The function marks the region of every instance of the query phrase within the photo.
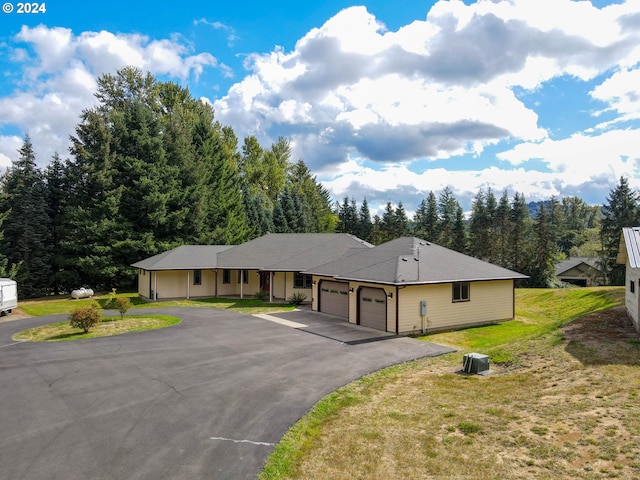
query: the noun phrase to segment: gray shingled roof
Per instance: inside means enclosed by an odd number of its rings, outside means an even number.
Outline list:
[[[617,263],[624,264],[628,261],[631,268],[640,268],[640,227],[624,227],[621,236],[621,240],[617,259]]]
[[[304,271],[312,267],[339,259],[355,250],[368,250],[373,246],[349,234],[307,233],[271,233],[234,247],[221,253],[218,257],[218,267],[233,268],[261,269],[275,271]]]
[[[571,257],[564,260],[560,261],[555,264],[555,269],[556,275],[560,275],[583,264],[584,264],[591,268],[601,272],[601,270],[598,265],[598,258],[590,257]]]
[[[208,269],[217,268],[217,254],[233,247],[232,245],[184,245],[148,258],[131,265],[133,267],[148,270],[173,270]]]
[[[342,280],[365,281],[398,285],[409,284],[444,283],[459,281],[470,281],[508,279],[524,279],[528,276],[474,258],[414,237],[402,237],[367,250],[361,251],[336,261],[310,269],[307,273],[329,276]]]

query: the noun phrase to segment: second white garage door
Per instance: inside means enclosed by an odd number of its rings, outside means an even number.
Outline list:
[[[319,309],[322,312],[327,313],[345,318],[348,318],[349,314],[349,288],[348,283],[343,282],[325,281],[320,282]]]
[[[384,289],[378,288],[363,287],[359,291],[359,324],[365,326],[385,331],[387,330],[387,297]]]

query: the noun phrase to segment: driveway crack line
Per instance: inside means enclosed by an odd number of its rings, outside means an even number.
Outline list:
[[[222,437],[211,437],[210,440],[229,441],[235,443],[247,443],[255,445],[264,446],[275,446],[275,443],[263,442],[254,441],[250,440],[242,439],[234,439]]]

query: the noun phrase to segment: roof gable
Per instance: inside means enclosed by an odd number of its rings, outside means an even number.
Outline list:
[[[620,264],[626,264],[628,263],[631,268],[640,268],[640,227],[624,227],[622,230],[619,249],[616,261]]]
[[[555,269],[556,275],[562,275],[576,268],[581,271],[586,272],[592,271],[594,273],[602,273],[602,271],[598,265],[599,259],[592,257],[571,257],[555,263]]]
[[[414,237],[401,237],[368,250],[355,253],[348,257],[312,269],[312,273],[334,277],[338,279],[394,284],[449,283],[447,282],[507,279],[524,279],[529,277],[524,275]]]

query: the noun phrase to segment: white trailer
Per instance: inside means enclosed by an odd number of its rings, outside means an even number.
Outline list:
[[[17,307],[17,282],[8,278],[0,278],[0,316],[3,316],[7,314],[12,312],[12,309]]]

